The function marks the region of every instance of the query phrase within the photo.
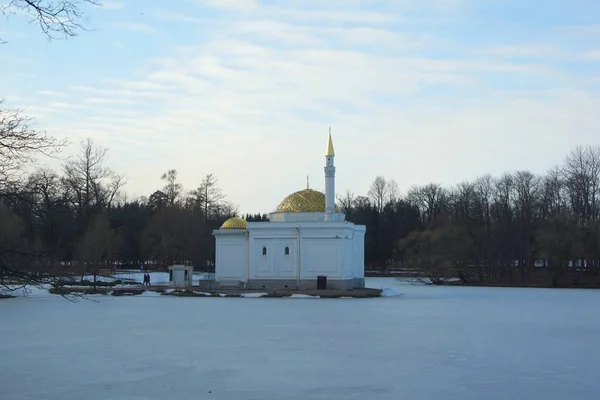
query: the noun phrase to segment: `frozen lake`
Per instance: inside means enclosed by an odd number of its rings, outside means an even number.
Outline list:
[[[75,304],[50,294],[0,301],[0,397],[4,399],[66,400],[217,399],[341,399],[414,400],[418,399],[463,400],[563,399],[594,400],[600,398],[600,315],[600,291],[586,290],[427,287],[404,284],[387,278],[366,280],[371,287],[394,287],[403,296],[371,299],[286,299],[186,298],[146,296],[130,297],[95,297],[99,302],[81,301]]]

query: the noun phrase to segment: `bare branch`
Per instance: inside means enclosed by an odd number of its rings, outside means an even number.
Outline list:
[[[22,110],[2,108],[3,101],[0,99],[0,185],[5,184],[26,165],[34,163],[36,156],[42,155],[52,157],[62,150],[66,144],[66,140],[58,140],[32,127],[32,119],[24,116]]]
[[[98,0],[61,0],[57,1],[47,0],[10,0],[8,4],[0,5],[0,13],[8,17],[15,14],[20,14],[28,18],[30,23],[37,23],[42,31],[46,36],[48,40],[61,39],[76,36],[79,30],[90,31],[81,24],[84,14],[81,7],[84,2],[94,6],[102,6]]]

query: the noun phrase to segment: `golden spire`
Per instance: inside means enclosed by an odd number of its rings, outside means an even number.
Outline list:
[[[331,133],[331,127],[329,127],[329,135],[327,147],[325,156],[334,156],[335,154],[332,140]]]

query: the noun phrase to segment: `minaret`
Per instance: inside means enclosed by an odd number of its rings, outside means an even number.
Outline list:
[[[335,157],[331,134],[331,128],[329,128],[329,137],[325,155],[326,163],[324,168],[325,176],[325,221],[332,221],[335,210],[335,176],[334,155]]]

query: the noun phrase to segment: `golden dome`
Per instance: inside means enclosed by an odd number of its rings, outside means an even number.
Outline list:
[[[276,210],[276,212],[325,212],[325,195],[321,192],[310,189],[305,189],[293,193],[286,197],[279,205]]]
[[[247,229],[247,221],[241,218],[237,217],[232,217],[228,219],[221,225],[220,229]]]

